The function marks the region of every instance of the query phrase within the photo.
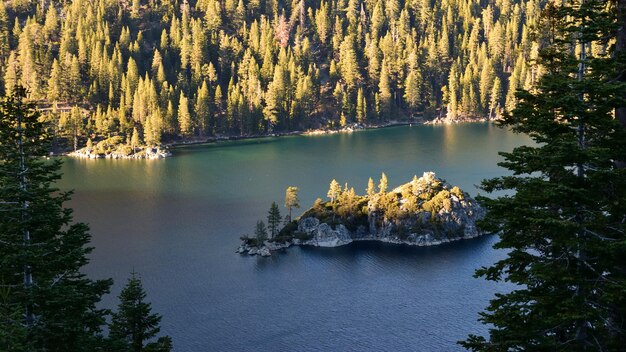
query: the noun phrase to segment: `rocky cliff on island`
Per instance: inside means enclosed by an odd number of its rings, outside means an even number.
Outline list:
[[[272,251],[295,245],[303,245],[325,247],[337,247],[356,241],[366,240],[408,245],[427,246],[476,237],[483,234],[475,223],[484,217],[485,211],[477,202],[457,186],[452,186],[431,172],[425,172],[422,176],[387,192],[387,178],[383,175],[377,188],[370,179],[366,196],[356,195],[353,188],[348,188],[347,183],[343,188],[333,179],[328,195],[329,201],[317,200],[314,205],[297,219],[283,227],[279,234],[270,239],[242,238],[243,242],[236,252],[254,255],[270,256]]]

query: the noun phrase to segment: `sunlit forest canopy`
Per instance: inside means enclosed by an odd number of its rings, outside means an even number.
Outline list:
[[[115,138],[114,142],[156,145],[166,141],[226,135],[249,135],[316,128],[337,128],[356,123],[367,125],[405,119],[446,117],[452,119],[495,117],[513,106],[515,89],[529,88],[539,73],[533,63],[539,51],[532,34],[543,5],[541,1],[487,0],[330,0],[326,1],[230,0],[175,1],[171,0],[91,0],[41,1],[17,0],[0,3],[0,52],[2,88],[8,94],[19,82],[29,89],[29,98],[37,101],[55,127],[58,136],[84,144],[89,139]]]

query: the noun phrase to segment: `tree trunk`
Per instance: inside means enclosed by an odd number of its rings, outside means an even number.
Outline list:
[[[20,110],[17,114],[18,120],[18,124],[17,128],[18,132],[19,173],[19,188],[22,193],[21,196],[25,198],[27,181],[26,176],[27,171],[25,161],[25,154],[23,146],[22,115],[23,114]],[[26,290],[28,293],[30,291],[33,285],[33,280],[31,267],[28,263],[24,265],[23,272],[23,283]],[[28,303],[25,308],[25,321],[28,328],[32,327],[35,319],[32,306]],[[21,203],[21,220],[24,224],[28,215],[28,201],[22,198]],[[30,247],[31,238],[28,228],[24,226],[22,235],[23,239],[23,244],[26,248]],[[20,96],[18,103],[21,108],[21,97]]]
[[[616,34],[616,42],[614,55],[617,59],[626,56],[626,0],[617,0],[617,22],[618,28]],[[616,118],[625,129],[626,127],[626,106],[616,108],[615,113]],[[626,75],[625,68],[619,67],[620,72],[619,73],[618,80],[622,82],[626,82]],[[615,163],[618,168],[626,168],[626,161],[618,160]]]
[[[618,29],[616,35],[615,57],[619,57],[622,56],[626,56],[626,0],[617,0],[617,13]],[[622,126],[626,128],[626,106],[623,106],[616,109],[616,118],[621,122]],[[620,68],[622,69],[619,76],[619,80],[622,82],[626,82],[626,72],[624,72],[624,68]]]

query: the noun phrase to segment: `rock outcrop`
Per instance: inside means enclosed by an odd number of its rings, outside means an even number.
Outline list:
[[[356,196],[352,190],[345,190],[332,202],[318,202],[308,210],[288,229],[283,229],[281,238],[289,237],[288,245],[281,245],[278,249],[288,247],[294,244],[324,247],[337,247],[356,241],[374,240],[389,243],[423,246],[430,246],[480,236],[482,233],[475,223],[484,217],[485,211],[478,203],[465,192],[441,179],[437,178],[433,172],[425,172],[421,178],[414,177],[412,181],[396,188],[389,192],[381,191],[376,192],[372,191],[366,196]],[[238,251],[239,253],[258,254],[261,249],[276,250],[270,246],[273,241],[266,241],[261,248],[245,248],[245,242]]]
[[[91,159],[99,159],[103,158],[110,159],[162,159],[171,156],[171,153],[166,149],[159,147],[147,147],[135,148],[134,153],[130,147],[127,151],[123,149],[115,150],[98,151],[94,148],[85,147],[74,152],[69,153],[68,156]]]

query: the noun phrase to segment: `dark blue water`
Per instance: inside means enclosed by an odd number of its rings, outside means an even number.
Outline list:
[[[173,337],[176,351],[460,351],[455,342],[470,333],[484,333],[487,329],[475,320],[496,291],[508,288],[471,277],[475,269],[501,258],[504,254],[490,248],[497,239],[492,236],[429,248],[412,248],[374,243],[361,243],[339,248],[293,248],[267,259],[234,254],[240,235],[251,232],[257,220],[265,217],[272,200],[282,206],[286,186],[298,185],[303,208],[326,194],[330,180],[335,178],[341,183],[347,182],[362,194],[370,176],[377,179],[384,170],[392,187],[410,180],[414,174],[431,171],[475,195],[481,179],[505,173],[497,166],[498,152],[528,142],[527,138],[482,123],[452,126],[410,126],[326,136],[272,138],[175,149],[173,158],[155,161],[66,159],[61,187],[76,189],[71,205],[75,210],[75,219],[89,223],[95,248],[87,272],[94,278],[114,277],[117,286],[103,304],[113,307],[117,302],[115,297],[133,269],[140,273],[154,310],[163,315],[162,332]]]

